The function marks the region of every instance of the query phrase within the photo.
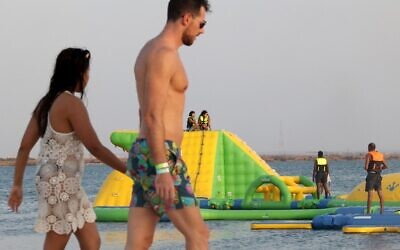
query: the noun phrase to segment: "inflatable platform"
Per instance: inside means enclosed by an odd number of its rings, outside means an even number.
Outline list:
[[[312,219],[318,215],[331,214],[341,207],[365,205],[365,199],[360,195],[365,195],[365,193],[357,195],[358,189],[363,190],[362,186],[356,188],[353,192],[338,199],[315,199],[316,188],[313,182],[304,176],[282,176],[266,162],[240,138],[231,132],[222,130],[220,131],[205,131],[185,132],[181,146],[182,156],[187,166],[195,196],[199,199],[202,217],[207,220],[219,219],[236,220],[297,220]],[[105,180],[95,199],[94,206],[98,221],[126,221],[128,216],[128,209],[130,202],[132,189],[134,184],[131,178],[114,170]],[[120,130],[111,133],[111,142],[127,152],[137,136],[137,131]],[[400,195],[394,179],[399,179],[400,175],[384,177],[383,186],[386,192],[397,192],[391,196],[385,193],[385,205],[399,205]]]

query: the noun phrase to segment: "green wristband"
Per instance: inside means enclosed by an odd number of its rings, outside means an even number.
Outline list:
[[[164,168],[166,167],[160,169],[156,169],[156,173],[157,175],[160,174],[169,173],[169,168]]]
[[[160,163],[155,165],[156,170],[165,169],[165,168],[169,169],[169,166],[167,162],[163,162],[165,163]]]

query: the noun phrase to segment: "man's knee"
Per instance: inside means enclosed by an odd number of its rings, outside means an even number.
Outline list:
[[[132,238],[128,238],[127,244],[126,245],[125,250],[142,249],[148,249],[151,247],[153,240],[153,233],[150,237],[150,235],[141,235],[140,238],[137,234],[136,236]]]
[[[192,230],[185,235],[185,239],[186,238],[191,241],[196,242],[202,242],[202,244],[206,244],[208,242],[209,238],[209,230],[206,224],[204,222],[204,224],[196,229]]]
[[[199,232],[203,239],[207,241],[208,241],[210,233],[208,228],[206,224],[204,224],[204,225],[200,230],[200,232]]]

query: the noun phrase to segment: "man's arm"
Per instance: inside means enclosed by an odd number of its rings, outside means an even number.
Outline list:
[[[176,52],[168,49],[160,49],[156,54],[152,60],[148,63],[145,78],[143,102],[143,107],[141,107],[142,116],[145,130],[144,132],[149,144],[151,151],[151,155],[155,164],[163,163],[167,161],[166,156],[166,152],[164,144],[165,136],[164,108],[167,102],[168,93],[170,86],[170,82],[176,68]]]
[[[389,168],[387,163],[385,159],[383,161],[383,168],[381,169],[388,169]]]
[[[314,161],[314,164],[312,177],[313,183],[315,181],[316,169],[317,165],[317,161]]]
[[[164,144],[165,138],[164,108],[167,104],[168,92],[170,88],[171,80],[176,70],[177,52],[166,48],[158,50],[153,58],[153,59],[148,62],[145,79],[143,98],[143,105],[141,108],[142,119],[145,136],[149,144],[151,156],[156,166],[159,164],[167,164],[166,150]],[[163,173],[158,173],[155,180],[156,193],[164,200],[167,202],[172,201],[175,197],[174,187],[172,177],[168,172]]]
[[[370,160],[370,155],[368,152],[365,157],[365,164],[364,168],[367,172],[368,170],[368,168]]]

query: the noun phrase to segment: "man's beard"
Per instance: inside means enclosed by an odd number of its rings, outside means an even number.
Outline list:
[[[182,36],[182,43],[187,46],[191,46],[193,44],[195,39],[188,35],[184,33]]]

